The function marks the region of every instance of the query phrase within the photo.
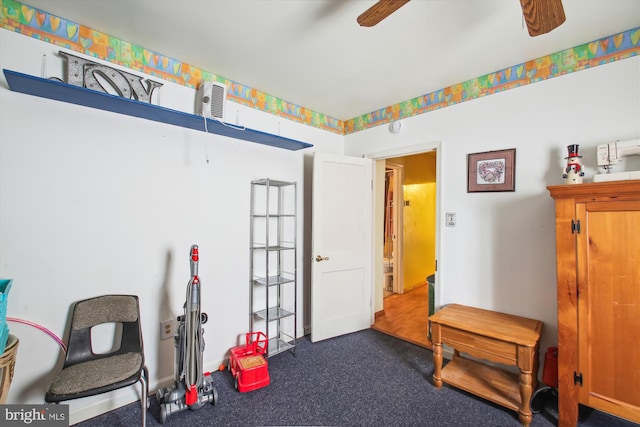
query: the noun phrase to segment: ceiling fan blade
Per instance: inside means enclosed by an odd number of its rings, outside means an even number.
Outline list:
[[[561,0],[520,0],[524,17],[529,33],[532,37],[547,33],[558,27],[565,22],[565,15]]]
[[[410,0],[380,0],[372,6],[358,17],[357,20],[360,26],[371,27],[377,24],[408,2]]]

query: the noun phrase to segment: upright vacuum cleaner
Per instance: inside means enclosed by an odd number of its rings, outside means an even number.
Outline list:
[[[203,373],[203,359],[204,345],[202,324],[206,323],[208,317],[206,313],[201,313],[200,292],[200,280],[198,276],[198,265],[199,257],[197,245],[191,245],[190,258],[191,278],[187,286],[186,299],[184,306],[184,315],[177,316],[178,328],[175,338],[175,382],[173,386],[158,390],[156,396],[160,405],[160,422],[164,423],[167,416],[173,413],[188,409],[194,410],[199,409],[206,403],[215,404],[218,396],[209,372]]]

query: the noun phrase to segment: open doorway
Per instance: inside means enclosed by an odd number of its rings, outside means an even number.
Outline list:
[[[375,291],[381,295],[381,303],[376,304],[376,313],[373,328],[413,343],[430,348],[431,344],[428,335],[428,315],[432,314],[435,296],[428,293],[434,293],[435,287],[427,282],[430,275],[432,283],[435,276],[437,239],[436,214],[437,184],[436,173],[437,149],[424,152],[394,157],[387,157],[378,162],[384,163],[384,189],[376,201],[376,211],[382,210],[382,220],[376,219],[376,233],[381,227],[381,255],[377,262],[381,263],[382,281],[377,281],[382,289]],[[382,167],[376,168],[378,179]]]

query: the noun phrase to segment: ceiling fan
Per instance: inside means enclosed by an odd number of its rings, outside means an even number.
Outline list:
[[[524,18],[530,36],[536,36],[547,33],[560,26],[566,20],[561,0],[520,0]],[[386,18],[411,0],[380,0],[372,6],[357,18],[357,22],[362,26],[371,27],[377,24]]]

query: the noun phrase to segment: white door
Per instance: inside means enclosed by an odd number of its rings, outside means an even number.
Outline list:
[[[313,166],[313,180],[311,298],[311,341],[315,342],[370,327],[372,318],[372,160],[324,153],[315,152]]]

